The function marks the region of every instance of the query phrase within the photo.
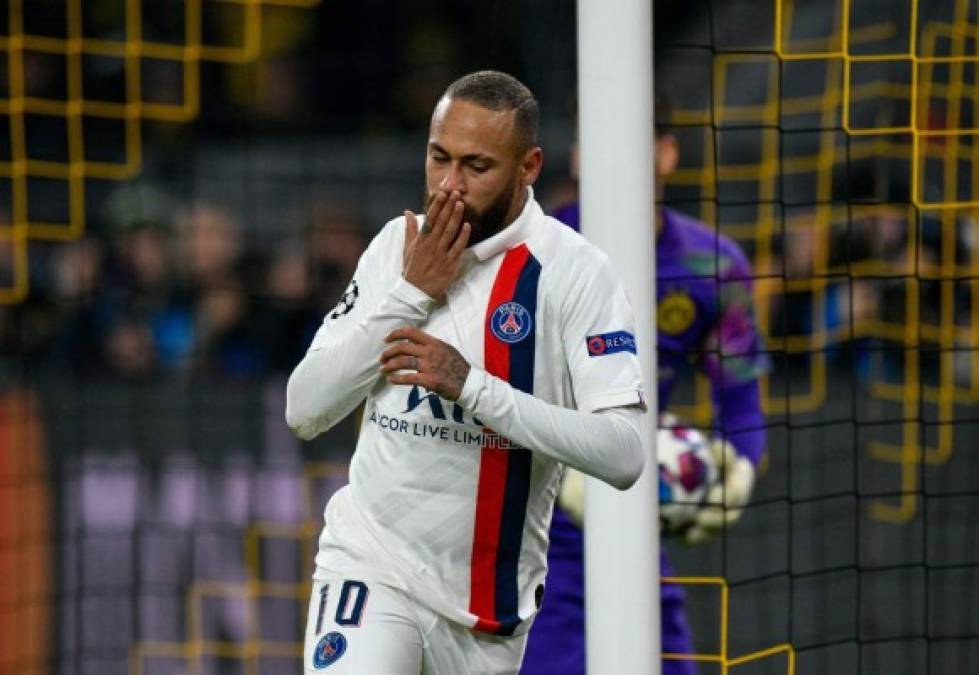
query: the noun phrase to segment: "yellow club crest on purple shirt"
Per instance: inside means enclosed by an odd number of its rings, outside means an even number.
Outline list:
[[[694,301],[685,291],[670,291],[660,299],[657,310],[657,324],[659,331],[671,335],[678,335],[690,328],[696,317],[696,307]]]

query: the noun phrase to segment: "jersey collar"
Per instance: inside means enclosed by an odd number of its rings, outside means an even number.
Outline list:
[[[495,235],[471,247],[470,251],[480,262],[485,261],[500,253],[508,250],[528,239],[530,226],[536,214],[540,212],[540,208],[534,198],[533,188],[528,186],[528,193],[526,202],[519,216],[507,227]]]

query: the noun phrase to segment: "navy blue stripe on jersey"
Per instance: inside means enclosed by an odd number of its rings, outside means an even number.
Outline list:
[[[520,622],[518,572],[525,520],[529,496],[532,461],[531,451],[525,449],[511,450],[507,470],[496,574],[496,617],[500,624],[498,635],[511,635]],[[541,264],[530,254],[519,276],[512,301],[524,306],[533,322],[530,334],[523,340],[509,345],[510,355],[509,383],[519,390],[533,395],[537,320],[537,299]]]
[[[509,381],[512,386],[528,394],[533,394],[534,376],[534,367],[537,321],[536,311],[539,280],[542,265],[530,254],[520,274],[514,293],[513,301],[522,305],[533,319],[533,324],[530,334],[523,340],[510,345],[510,366]]]

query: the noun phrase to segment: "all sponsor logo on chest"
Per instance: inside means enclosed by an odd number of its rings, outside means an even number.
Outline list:
[[[478,419],[467,413],[458,403],[444,400],[436,394],[416,385],[409,392],[406,408],[400,414],[386,414],[373,410],[368,418],[368,422],[375,424],[382,430],[421,439],[426,439],[496,449],[523,449],[519,445],[485,427]],[[430,421],[418,418],[416,410],[421,407],[429,411],[434,419]]]

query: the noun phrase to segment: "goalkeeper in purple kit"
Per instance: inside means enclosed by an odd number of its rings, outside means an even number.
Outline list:
[[[758,379],[770,369],[770,362],[756,322],[752,301],[752,269],[739,245],[702,223],[668,208],[657,208],[657,260],[658,400],[660,412],[667,409],[675,383],[695,367],[708,376],[711,384],[714,419],[713,453],[721,476],[708,491],[706,500],[689,527],[679,534],[689,545],[705,541],[738,519],[751,494],[760,457],[765,449],[766,433]],[[585,673],[585,640],[582,477],[568,471],[552,519],[547,581],[542,606],[531,630],[522,675],[577,675]],[[693,654],[691,632],[685,618],[683,590],[677,584],[663,583],[661,594],[662,653]],[[676,139],[657,127],[656,150],[657,198],[662,198],[662,180],[676,168],[679,153]],[[693,660],[663,660],[663,675],[693,675],[698,671]],[[576,230],[580,223],[577,203],[560,209],[554,215]],[[672,576],[673,569],[661,551],[661,576]],[[657,99],[657,120],[666,119],[663,102]]]

